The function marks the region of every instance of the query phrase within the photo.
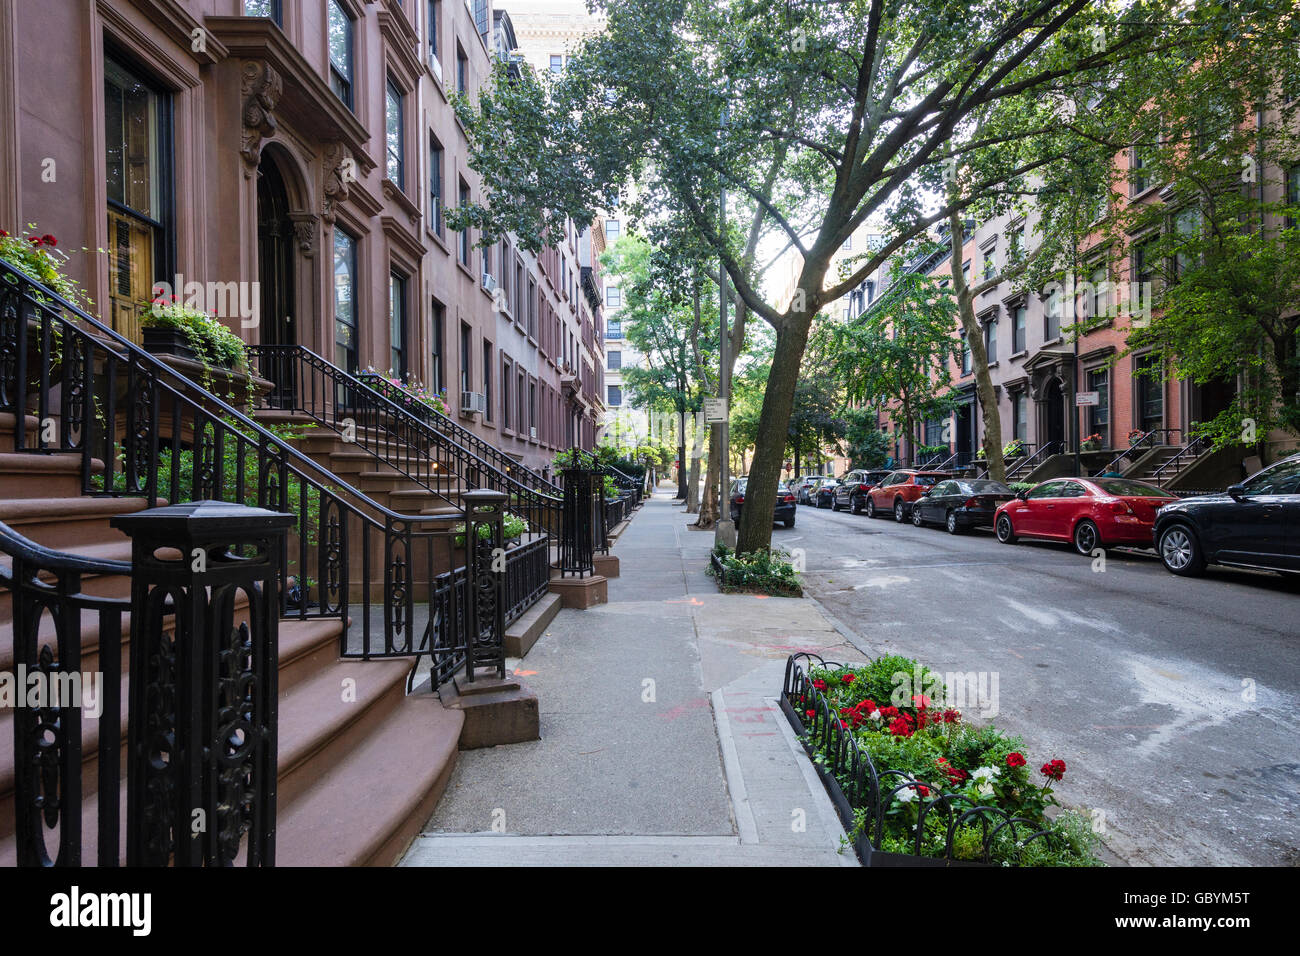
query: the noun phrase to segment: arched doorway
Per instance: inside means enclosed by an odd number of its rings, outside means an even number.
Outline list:
[[[257,185],[258,209],[258,274],[260,286],[260,317],[259,342],[266,346],[287,346],[296,344],[294,269],[294,225],[290,215],[290,201],[284,179],[274,159],[264,151],[258,167]],[[282,355],[279,360],[273,359],[264,365],[263,371],[277,386],[269,399],[276,407],[291,407],[294,394],[294,363],[289,355]]]

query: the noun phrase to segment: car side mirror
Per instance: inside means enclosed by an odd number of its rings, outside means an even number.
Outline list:
[[[1239,501],[1243,500],[1247,497],[1244,485],[1240,484],[1235,484],[1228,487],[1226,491],[1234,500]]]
[[[1023,501],[1027,500],[1028,491],[1021,491],[1016,493],[1015,497],[1019,500]]]

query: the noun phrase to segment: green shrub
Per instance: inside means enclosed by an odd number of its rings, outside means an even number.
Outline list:
[[[790,556],[787,552],[775,549],[738,554],[724,545],[717,545],[712,552],[714,556],[707,573],[719,579],[720,588],[725,591],[731,590],[761,593],[782,596],[802,596],[802,588],[797,571],[789,560]]]

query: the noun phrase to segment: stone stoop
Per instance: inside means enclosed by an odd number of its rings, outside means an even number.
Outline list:
[[[438,688],[442,704],[449,711],[462,714],[464,721],[459,740],[459,749],[467,750],[538,740],[540,736],[539,708],[536,694],[517,678],[509,675],[503,680],[494,676],[478,675],[474,681],[469,681],[463,673]]]
[[[505,652],[507,657],[520,658],[524,657],[544,632],[559,611],[562,605],[561,595],[553,592],[546,594],[523,615],[507,627],[505,638]]]

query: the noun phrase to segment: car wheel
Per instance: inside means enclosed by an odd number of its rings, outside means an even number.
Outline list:
[[[861,496],[851,496],[850,501],[850,512],[855,515],[861,514],[862,508]]]
[[[1100,536],[1096,525],[1091,520],[1084,520],[1076,526],[1073,537],[1074,547],[1079,554],[1086,556],[1092,556],[1094,551],[1098,549],[1100,542]]]
[[[1010,544],[1015,542],[1016,538],[1010,518],[1004,513],[998,517],[995,529],[998,540],[1005,544]]]
[[[918,528],[922,527],[924,522],[922,518],[921,511],[918,507],[914,506],[912,510],[911,520],[913,525]]]
[[[946,530],[951,534],[955,535],[961,532],[962,528],[957,519],[956,513],[950,510],[947,514],[946,519]]]
[[[840,509],[838,498],[833,496],[831,500],[830,508],[834,512],[838,512]]]
[[[866,514],[869,519],[873,519],[877,517],[876,508],[872,497],[868,496],[866,508]]]
[[[788,529],[795,527],[795,518],[791,517],[791,518],[784,519],[784,527]]]
[[[1172,573],[1183,576],[1196,576],[1204,570],[1205,560],[1195,536],[1191,529],[1182,524],[1174,524],[1169,526],[1161,533],[1158,544],[1158,550],[1162,561],[1167,569]]]
[[[897,523],[903,523],[906,517],[904,504],[901,499],[897,499],[894,504],[894,517]]]

